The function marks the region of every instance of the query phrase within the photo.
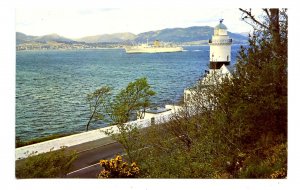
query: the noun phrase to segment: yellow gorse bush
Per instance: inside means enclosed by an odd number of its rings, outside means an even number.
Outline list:
[[[100,160],[100,166],[104,168],[100,173],[99,176],[99,178],[133,178],[137,177],[140,172],[140,170],[136,163],[134,161],[130,166],[127,162],[123,162],[122,156],[118,155],[116,157],[108,161],[109,160]]]

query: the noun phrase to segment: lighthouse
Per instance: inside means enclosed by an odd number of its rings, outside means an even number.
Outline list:
[[[204,77],[198,81],[197,85],[191,88],[184,89],[184,101],[187,105],[192,106],[195,104],[195,98],[197,102],[197,97],[201,97],[202,104],[211,109],[211,106],[209,101],[209,97],[207,95],[207,87],[222,83],[225,78],[231,79],[232,75],[226,66],[230,65],[231,57],[231,49],[232,39],[230,39],[227,33],[227,27],[223,23],[223,19],[221,19],[219,24],[214,28],[214,33],[211,39],[209,39],[210,53],[210,59],[209,72],[206,71]]]
[[[209,39],[210,53],[210,69],[219,69],[224,65],[229,65],[231,60],[231,49],[232,39],[230,39],[227,33],[227,28],[223,23],[223,19],[221,19],[219,24],[214,28],[214,34],[210,40]]]

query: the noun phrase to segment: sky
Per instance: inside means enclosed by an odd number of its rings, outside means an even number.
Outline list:
[[[249,32],[252,27],[241,20],[241,12],[236,8],[201,8],[197,7],[195,8],[191,7],[177,8],[168,8],[164,7],[158,8],[154,7],[134,8],[127,7],[127,8],[56,8],[17,8],[15,12],[16,26],[16,31],[24,33],[28,35],[34,35],[38,36],[55,33],[65,37],[74,39],[86,36],[126,32],[137,34],[148,31],[157,30],[167,28],[198,26],[216,26],[221,18],[225,19],[223,23],[227,26],[229,31],[238,33],[243,32]]]

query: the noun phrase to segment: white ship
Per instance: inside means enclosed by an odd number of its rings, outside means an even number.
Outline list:
[[[155,40],[153,45],[149,45],[148,43],[135,46],[131,46],[125,47],[126,54],[127,53],[164,53],[179,52],[183,51],[183,48],[179,46],[170,45],[161,45],[161,43],[157,40]]]

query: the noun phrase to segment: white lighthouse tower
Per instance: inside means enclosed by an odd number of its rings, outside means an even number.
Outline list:
[[[227,28],[223,23],[223,19],[221,19],[219,24],[214,28],[214,34],[210,40],[209,39],[210,51],[210,69],[219,69],[224,65],[229,65],[231,60],[231,49],[232,39],[230,39],[227,33]]]
[[[195,90],[197,86],[190,88],[184,90],[184,102],[192,106],[194,103],[194,95],[199,92],[207,107],[211,107],[207,95],[206,87],[210,86],[215,85],[222,82],[224,78],[231,78],[232,76],[230,72],[226,66],[230,64],[231,58],[231,49],[232,39],[230,39],[227,33],[227,27],[222,23],[224,19],[221,19],[219,24],[214,28],[214,34],[209,41],[210,49],[210,61],[209,72],[206,71],[204,77],[198,82],[198,86],[202,86],[201,90]]]

